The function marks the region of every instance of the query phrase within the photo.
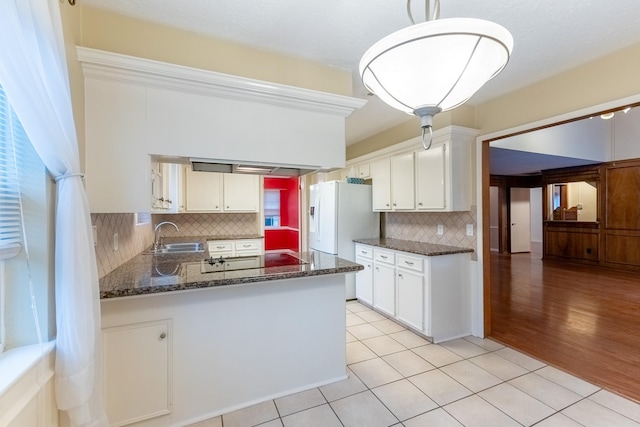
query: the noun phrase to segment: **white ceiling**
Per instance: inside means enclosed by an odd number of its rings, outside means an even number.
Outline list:
[[[86,4],[147,20],[292,56],[311,59],[353,72],[354,96],[367,99],[369,103],[347,119],[347,144],[356,142],[406,120],[408,116],[382,104],[377,98],[368,96],[359,80],[357,67],[361,56],[374,42],[386,35],[409,25],[405,0],[329,0],[315,1],[281,0],[81,0]],[[514,36],[514,51],[507,67],[472,98],[470,104],[478,104],[640,41],[640,0],[441,0],[441,18],[470,17],[490,20],[505,26]],[[424,13],[424,1],[416,0],[411,4],[417,21]]]

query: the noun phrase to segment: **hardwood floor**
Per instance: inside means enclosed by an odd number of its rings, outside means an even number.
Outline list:
[[[640,274],[552,261],[541,261],[541,247],[535,247],[532,253],[514,254],[491,254],[492,338],[611,391],[640,402]]]

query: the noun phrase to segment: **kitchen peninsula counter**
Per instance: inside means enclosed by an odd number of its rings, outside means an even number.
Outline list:
[[[106,403],[110,422],[115,425],[135,423],[136,427],[168,427],[193,424],[235,410],[346,379],[346,275],[361,270],[363,266],[331,255],[318,252],[290,253],[308,262],[304,264],[202,273],[203,261],[210,257],[206,248],[204,252],[160,255],[141,254],[100,279],[102,335],[105,341]],[[215,256],[213,267],[205,260],[204,267],[229,268]],[[273,261],[260,258],[258,265],[271,265]]]
[[[473,253],[475,249],[469,248],[457,247],[439,244],[388,238],[372,238],[370,239],[357,239],[353,242],[366,245],[373,246],[425,256],[435,256],[450,255],[464,253]]]
[[[200,265],[203,259],[209,258],[208,251],[197,253],[167,254],[154,255],[142,253],[100,279],[100,298],[104,299],[196,289],[218,287],[270,281],[324,275],[356,272],[362,269],[361,265],[325,253],[317,252],[291,253],[307,262],[305,264],[207,273],[200,273]]]

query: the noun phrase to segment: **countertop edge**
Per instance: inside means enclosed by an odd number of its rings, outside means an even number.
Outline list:
[[[353,239],[355,243],[387,249],[410,253],[423,256],[437,256],[450,255],[475,252],[475,250],[471,248],[456,247],[433,243],[421,242],[397,239]]]

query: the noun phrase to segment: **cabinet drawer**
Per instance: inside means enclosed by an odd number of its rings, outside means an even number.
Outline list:
[[[234,249],[233,244],[233,242],[227,242],[207,241],[209,252],[212,253],[226,252],[233,253]]]
[[[385,263],[390,264],[394,264],[395,260],[394,253],[390,251],[375,249],[374,252],[374,258],[376,261]]]
[[[371,247],[360,245],[356,245],[355,248],[355,253],[356,257],[360,257],[368,259],[372,259],[373,257],[373,250]]]
[[[260,245],[258,241],[238,241],[235,243],[235,247],[236,251],[255,251],[259,250]]]
[[[421,272],[423,271],[423,259],[418,257],[411,256],[403,254],[397,254],[396,263],[397,261],[397,266],[401,268],[408,269]]]

